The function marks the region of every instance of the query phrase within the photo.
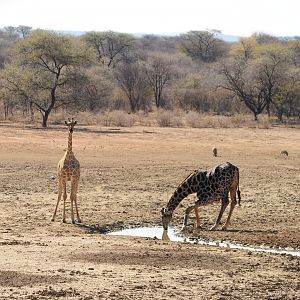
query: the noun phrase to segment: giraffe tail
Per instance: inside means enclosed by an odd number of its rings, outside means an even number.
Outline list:
[[[237,179],[238,187],[237,191],[238,201],[237,202],[240,207],[241,205],[241,195],[239,187],[239,170],[237,170],[237,177],[238,181]]]
[[[240,201],[241,203],[241,194],[239,189],[239,187],[237,191],[238,201],[237,202],[239,206],[241,206]]]

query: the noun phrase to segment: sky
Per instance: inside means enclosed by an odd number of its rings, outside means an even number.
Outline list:
[[[0,0],[0,27],[25,25],[37,29],[72,31],[105,31],[109,30],[126,33],[145,34],[160,34],[164,35],[185,33],[191,30],[207,30],[216,29],[225,34],[241,36],[249,36],[256,32],[262,32],[278,36],[300,36],[300,0],[294,0],[162,0],[52,0]]]

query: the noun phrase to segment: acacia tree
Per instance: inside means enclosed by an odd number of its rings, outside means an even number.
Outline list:
[[[253,59],[255,54],[255,50],[257,46],[257,42],[254,36],[249,38],[241,38],[238,43],[233,44],[230,50],[230,55],[236,57],[247,60],[249,59]]]
[[[83,40],[95,51],[98,62],[109,67],[115,67],[118,63],[122,61],[126,55],[134,46],[135,39],[132,35],[122,33],[118,33],[111,31],[105,32],[88,32],[83,36]]]
[[[215,61],[218,57],[222,56],[225,51],[224,47],[225,43],[221,41],[221,40],[217,38],[216,32],[212,31],[191,31],[181,36],[181,45],[183,52],[184,52],[193,59],[200,60],[207,63]]]
[[[19,25],[16,29],[17,32],[21,35],[23,39],[27,38],[30,33],[30,32],[32,29],[32,27],[27,26],[23,25]]]
[[[90,53],[78,39],[67,36],[63,36],[53,32],[38,30],[29,35],[26,39],[19,42],[15,48],[13,53],[15,60],[6,67],[15,70],[22,70],[16,74],[16,79],[12,76],[6,78],[4,69],[4,79],[7,85],[7,89],[16,93],[22,92],[28,100],[42,115],[42,126],[47,128],[47,120],[52,110],[66,104],[74,102],[70,88],[75,80],[79,85],[81,76],[80,67],[91,61],[92,57]]]

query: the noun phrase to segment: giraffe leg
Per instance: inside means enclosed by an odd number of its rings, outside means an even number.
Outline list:
[[[185,212],[183,225],[182,230],[184,230],[188,225],[188,221],[190,212],[194,209],[195,209],[196,205],[191,205],[193,206],[188,207]]]
[[[77,193],[78,183],[77,181],[76,186],[74,200],[76,212],[78,222],[81,223],[81,219],[79,215],[78,207],[77,202]]]
[[[64,181],[63,184],[63,223],[66,223],[66,218],[65,209],[67,196],[66,187],[66,181]]]
[[[237,188],[236,187],[230,190],[231,201],[230,205],[230,209],[227,219],[225,223],[222,227],[222,230],[226,230],[228,226],[230,223],[230,219],[235,206],[236,206],[236,192]]]
[[[220,223],[222,216],[225,210],[228,205],[229,201],[228,200],[228,195],[227,193],[227,197],[223,198],[222,201],[220,212],[217,219],[215,223],[209,230],[215,230]]]
[[[75,187],[76,183],[73,178],[72,180],[71,178],[71,191],[70,195],[71,209],[71,219],[73,224],[75,223],[74,214],[73,205],[75,201],[74,199],[76,196]]]
[[[77,195],[78,183],[78,179],[72,181],[72,188],[71,192],[72,198],[72,207],[71,211],[73,216],[72,222],[75,223],[74,219],[73,204],[75,205],[76,214],[78,222],[81,223],[81,220],[79,214],[77,202]]]
[[[199,212],[199,207],[197,206],[195,206],[194,211],[195,211],[196,219],[197,228],[201,228],[202,227],[200,223]]]
[[[53,216],[51,220],[53,222],[54,222],[58,207],[59,203],[61,199],[62,193],[62,184],[61,180],[59,180],[58,185],[58,195],[57,202],[54,212]]]

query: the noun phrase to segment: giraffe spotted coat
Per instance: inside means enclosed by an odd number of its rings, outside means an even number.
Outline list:
[[[231,198],[231,202],[229,214],[227,220],[222,229],[226,229],[229,223],[232,212],[236,203],[236,191],[240,200],[239,183],[239,169],[231,163],[227,162],[213,168],[212,170],[208,171],[201,169],[196,170],[187,177],[177,188],[171,197],[167,205],[167,207],[162,209],[162,218],[164,229],[167,229],[173,213],[176,208],[182,200],[192,193],[196,193],[197,197],[195,201],[195,204],[187,208],[185,214],[183,227],[187,226],[188,219],[190,211],[194,209],[196,214],[197,226],[200,227],[198,207],[204,205],[206,205],[221,200],[221,209],[216,222],[211,228],[211,230],[215,229],[219,224],[225,210],[229,203],[228,195],[230,191]]]

